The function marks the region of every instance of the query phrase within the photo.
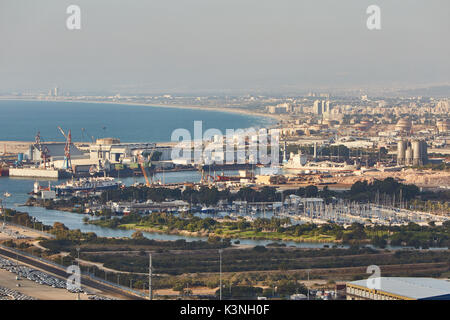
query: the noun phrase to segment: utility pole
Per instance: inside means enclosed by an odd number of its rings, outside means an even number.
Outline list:
[[[222,299],[222,254],[223,250],[221,249],[219,249],[220,268],[220,286],[219,291],[220,295],[219,296],[221,301]]]
[[[80,261],[80,247],[76,247],[78,248],[76,249],[78,254],[78,268],[80,272],[80,288],[78,289],[81,289],[81,276]],[[80,292],[81,291],[77,290],[77,300],[80,300]]]
[[[6,211],[3,205],[3,201],[4,200],[0,199],[0,208],[3,215],[4,220],[3,225],[4,228],[6,225]]]
[[[310,300],[310,292],[309,287],[310,275],[310,271],[309,269],[307,270],[308,274],[308,278],[307,293],[307,300]]]
[[[150,252],[149,259],[149,300],[151,300],[153,299],[152,286],[152,255]]]

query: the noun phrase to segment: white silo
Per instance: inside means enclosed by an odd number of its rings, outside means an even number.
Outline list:
[[[398,142],[397,151],[397,164],[400,165],[404,165],[405,163],[405,159],[407,144],[407,142],[403,140],[402,140]]]
[[[413,150],[411,146],[408,146],[405,153],[405,165],[412,165],[413,163]]]
[[[422,165],[422,157],[421,142],[418,140],[413,140],[411,143],[412,150],[413,152],[413,165],[416,166]]]

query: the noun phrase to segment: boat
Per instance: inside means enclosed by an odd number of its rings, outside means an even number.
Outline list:
[[[204,207],[201,209],[201,213],[208,214],[213,214],[215,213],[215,209],[211,207]]]
[[[5,176],[9,176],[9,168],[7,167],[0,166],[0,177]]]
[[[4,197],[11,197],[11,194],[9,192],[5,192],[4,195]]]
[[[69,194],[77,192],[91,192],[111,190],[115,190],[119,189],[122,185],[122,183],[117,181],[113,178],[109,177],[102,177],[98,178],[83,178],[76,180],[72,180],[68,181],[64,184],[58,185],[54,187],[57,194]]]

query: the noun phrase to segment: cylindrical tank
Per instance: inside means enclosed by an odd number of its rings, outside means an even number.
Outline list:
[[[419,140],[415,140],[411,142],[411,146],[413,151],[413,165],[421,165],[422,163],[422,156],[421,143]]]
[[[18,153],[18,159],[17,157],[18,161],[19,162],[23,162],[24,158],[24,154],[22,153]]]
[[[406,150],[405,155],[405,165],[412,165],[413,161],[413,149],[410,147],[409,146]]]
[[[398,144],[397,161],[398,164],[400,165],[404,164],[405,160],[406,145],[406,141],[399,141]]]
[[[422,160],[423,165],[428,163],[428,159],[427,142],[423,140],[424,141],[421,141]]]
[[[28,159],[30,160],[34,160],[33,157],[33,147],[31,144],[28,150]]]

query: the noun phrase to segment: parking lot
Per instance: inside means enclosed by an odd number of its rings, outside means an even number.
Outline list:
[[[93,292],[82,292],[78,295],[76,291],[68,291],[66,287],[66,281],[40,271],[21,264],[17,265],[16,262],[11,260],[0,257],[0,288],[12,290],[18,293],[20,295],[4,297],[7,299],[11,299],[15,297],[22,300],[26,297],[21,297],[20,294],[25,296],[32,297],[36,299],[51,300],[77,300],[79,295],[81,300],[90,300],[107,299]]]

